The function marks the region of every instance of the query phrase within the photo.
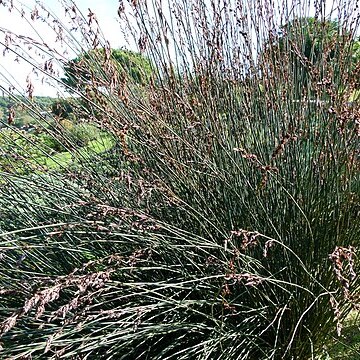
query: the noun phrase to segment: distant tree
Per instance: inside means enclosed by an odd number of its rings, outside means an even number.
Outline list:
[[[330,20],[322,21],[309,17],[311,18],[304,18],[296,19],[290,22],[283,27],[283,35],[280,39],[280,43],[279,43],[281,50],[291,49],[293,52],[298,51],[311,63],[314,63],[322,58],[325,53],[329,59],[334,58],[338,43],[341,37],[350,37],[350,33],[343,28],[340,27],[338,22]]]
[[[79,90],[90,84],[94,85],[97,81],[100,86],[102,85],[101,73],[103,76],[103,82],[111,80],[109,77],[115,74],[109,73],[109,66],[121,76],[133,82],[138,85],[144,85],[148,83],[153,72],[152,66],[150,60],[141,54],[128,50],[112,49],[108,51],[102,48],[91,50],[83,54],[68,62],[64,67],[65,76],[61,80],[71,88]]]
[[[71,118],[72,115],[74,111],[74,104],[72,104],[71,100],[65,99],[56,99],[51,105],[51,110],[53,114],[54,115],[60,118],[67,119]]]
[[[271,35],[268,41],[265,45],[259,61],[264,72],[273,73],[274,77],[281,78],[277,73],[288,71],[288,81],[294,80],[299,85],[299,91],[309,87],[312,82],[319,82],[324,78],[329,69],[332,69],[333,79],[337,78],[339,82],[343,81],[344,68],[355,68],[360,56],[359,46],[359,42],[354,38],[352,33],[340,25],[338,21],[334,20],[327,20],[323,21],[312,17],[297,18],[287,23],[281,27],[277,34]]]

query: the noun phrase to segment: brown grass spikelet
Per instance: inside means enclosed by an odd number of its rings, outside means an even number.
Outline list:
[[[329,255],[329,259],[330,259],[333,265],[333,269],[336,276],[342,287],[344,294],[345,298],[349,298],[349,291],[351,283],[355,280],[356,274],[354,269],[355,261],[355,254],[356,252],[354,246],[344,247],[336,246],[333,252]]]
[[[242,238],[241,246],[241,250],[245,250],[248,248],[252,248],[258,245],[258,239],[257,239],[260,234],[261,233],[241,229],[237,230],[231,231],[231,235],[233,236]]]
[[[15,313],[13,314],[0,324],[0,336],[4,335],[5,334],[9,331],[15,326],[19,316],[20,315]]]

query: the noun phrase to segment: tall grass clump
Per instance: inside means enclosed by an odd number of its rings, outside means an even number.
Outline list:
[[[151,75],[143,83],[135,82],[126,66],[112,60],[110,45],[103,39],[94,14],[82,15],[74,2],[64,3],[68,20],[61,21],[38,4],[29,14],[31,26],[51,26],[60,44],[85,57],[73,64],[73,75],[77,70],[78,87],[68,89],[63,98],[73,97],[72,117],[99,129],[113,145],[102,152],[78,147],[62,128],[61,119],[45,117],[35,100],[21,100],[38,121],[36,127],[63,144],[73,161],[49,169],[35,156],[24,156],[14,167],[1,168],[0,313],[0,353],[2,358],[181,359],[309,359],[321,354],[323,345],[333,336],[340,336],[342,320],[359,305],[359,263],[356,254],[360,244],[359,113],[357,101],[348,101],[357,89],[360,68],[355,55],[358,8],[344,1],[329,9],[315,1],[314,7],[300,2],[256,0],[247,2],[200,0],[120,1],[118,12],[121,31],[151,65]],[[3,30],[5,51],[18,54],[61,89],[67,86],[53,68],[69,63],[55,46],[34,39],[37,51],[51,57],[44,65],[26,50],[31,39]],[[15,2],[1,2],[5,9],[28,16]],[[44,156],[52,154],[46,148],[32,142]],[[13,126],[10,113],[7,128]],[[32,97],[31,82],[26,89]],[[23,141],[33,141],[23,133]]]

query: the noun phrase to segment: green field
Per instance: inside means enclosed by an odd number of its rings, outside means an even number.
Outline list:
[[[34,163],[45,167],[50,170],[55,170],[63,168],[68,166],[76,162],[78,158],[83,158],[85,159],[95,154],[100,154],[110,149],[114,144],[110,137],[106,136],[102,136],[100,139],[96,139],[92,140],[84,147],[77,149],[75,154],[71,152],[66,151],[58,153],[51,155],[38,157],[33,159]]]

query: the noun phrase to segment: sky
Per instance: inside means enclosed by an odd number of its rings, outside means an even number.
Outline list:
[[[17,87],[26,89],[27,83],[26,79],[28,78],[34,86],[34,95],[47,96],[57,96],[59,90],[45,83],[42,76],[34,72],[32,67],[28,65],[23,61],[15,61],[15,57],[10,54],[2,55],[2,49],[0,45],[0,86],[8,87],[8,83],[17,83]],[[87,15],[89,7],[95,13],[106,39],[109,41],[112,48],[120,48],[124,47],[129,48],[120,29],[117,19],[117,12],[119,4],[119,0],[75,0],[76,4],[82,13]],[[55,33],[50,32],[48,27],[38,22],[36,24],[36,28],[39,33],[39,37],[34,31],[15,11],[10,15],[8,9],[0,5],[0,27],[8,29],[16,33],[25,35],[34,38],[41,38],[40,42],[45,42],[51,46],[59,47],[56,38]],[[41,2],[57,16],[61,22],[66,21],[65,12],[59,3],[60,0],[42,0]],[[359,0],[298,0],[303,5],[322,1],[326,7],[329,12],[335,4],[340,3],[344,4]],[[34,9],[35,0],[13,0],[15,4],[23,3],[24,9]],[[75,57],[75,53],[61,53],[65,60]],[[296,0],[273,0],[279,2],[284,1],[293,2]],[[4,41],[4,34],[0,34],[0,41]],[[240,0],[245,2],[247,1],[251,3],[254,0]],[[1,2],[10,2],[10,0],[4,0]],[[166,0],[162,0],[164,4],[168,2]],[[47,58],[40,60],[44,62]],[[261,0],[265,2],[271,0]],[[187,0],[190,2],[194,0]]]
[[[6,79],[0,75],[0,85],[8,88],[8,82],[17,83],[17,87],[26,88],[27,84],[26,79],[29,76],[34,86],[34,94],[41,96],[56,96],[58,90],[43,83],[43,77],[38,75],[33,71],[33,67],[18,59],[15,62],[15,56],[8,53],[3,57],[3,47],[0,47],[0,74],[5,75]],[[89,8],[95,13],[105,37],[110,43],[111,47],[115,48],[128,47],[122,37],[119,25],[117,21],[118,0],[76,0],[76,4],[82,13],[87,15]],[[48,27],[38,22],[34,23],[40,35],[39,37],[34,31],[14,9],[10,15],[7,8],[0,5],[0,27],[10,30],[18,34],[21,34],[36,39],[41,39],[52,46],[55,45],[56,35],[50,31]],[[60,21],[66,21],[64,8],[59,4],[59,0],[44,0],[40,2],[57,16]],[[18,1],[14,1],[15,6],[21,3],[26,11],[34,9],[35,0],[26,0]],[[73,58],[74,54],[69,53],[63,56]],[[4,38],[4,34],[0,34],[1,42]]]

